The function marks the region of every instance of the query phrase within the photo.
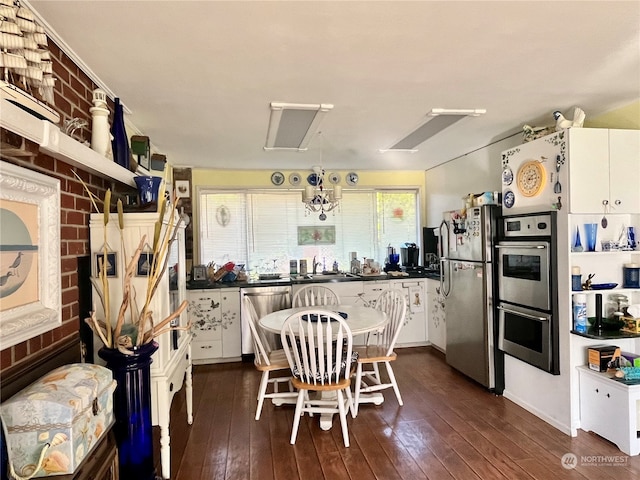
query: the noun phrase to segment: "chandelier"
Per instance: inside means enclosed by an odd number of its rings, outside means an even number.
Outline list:
[[[326,189],[324,185],[324,177],[325,173],[323,168],[319,166],[312,167],[313,172],[308,178],[310,185],[307,185],[302,193],[302,200],[305,206],[305,211],[306,215],[313,213],[320,213],[319,220],[323,221],[327,218],[326,213],[339,208],[340,202],[342,195],[341,187],[337,185],[330,189]]]

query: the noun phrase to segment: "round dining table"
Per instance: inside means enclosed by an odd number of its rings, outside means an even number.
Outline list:
[[[260,327],[269,332],[279,334],[286,319],[293,314],[305,310],[327,310],[341,314],[345,320],[351,331],[353,336],[381,331],[388,322],[388,317],[386,313],[370,307],[351,305],[340,305],[326,305],[306,307],[298,307],[281,310],[270,313],[260,319],[259,322]],[[384,398],[381,392],[373,392],[360,395],[360,403],[371,403],[378,405],[383,404]],[[322,430],[329,430],[333,422],[333,414],[320,414],[320,426]],[[335,392],[322,392],[323,396],[335,394]],[[357,343],[354,339],[354,344]]]
[[[328,310],[334,312],[341,313],[351,331],[353,336],[382,330],[388,320],[386,313],[376,309],[368,307],[353,305],[320,305],[322,306],[298,307],[281,310],[270,313],[263,317],[259,321],[259,325],[265,330],[272,333],[280,334],[284,321],[293,314],[305,310]]]

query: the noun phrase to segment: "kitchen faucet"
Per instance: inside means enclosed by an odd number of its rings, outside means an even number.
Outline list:
[[[313,257],[313,262],[312,267],[313,265],[312,272],[315,275],[317,272],[317,268],[320,264],[320,262],[316,262],[316,256]]]

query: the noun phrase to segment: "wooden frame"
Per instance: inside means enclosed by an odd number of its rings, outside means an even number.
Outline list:
[[[60,181],[54,178],[4,162],[0,162],[0,284],[0,349],[5,349],[60,326],[62,318],[61,311],[60,211]]]

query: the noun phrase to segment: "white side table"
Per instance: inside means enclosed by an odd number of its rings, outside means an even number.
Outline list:
[[[578,367],[580,387],[580,410],[581,428],[586,431],[592,431],[616,444],[621,451],[631,456],[640,454],[640,441],[638,437],[637,416],[637,403],[640,399],[640,384],[634,385],[628,385],[612,379],[610,374],[603,372],[596,372],[584,366]]]

